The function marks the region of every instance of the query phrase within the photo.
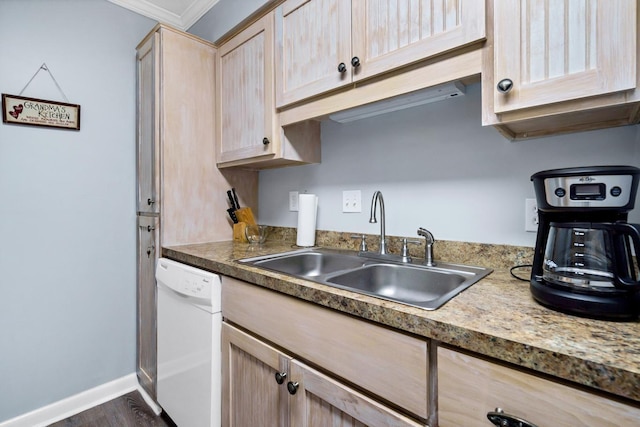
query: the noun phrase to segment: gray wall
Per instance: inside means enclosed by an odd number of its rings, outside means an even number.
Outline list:
[[[93,387],[135,372],[135,297],[135,46],[156,23],[104,0],[1,0],[0,5],[0,39],[2,43],[0,66],[0,92],[17,95],[44,61],[71,103],[81,104],[81,131],[73,131],[0,124],[0,328],[0,422]],[[49,75],[42,70],[22,95],[53,100],[64,100]]]
[[[269,1],[270,0],[220,0],[213,6],[214,7],[188,29],[188,32],[207,40],[214,42],[234,27],[243,20]]]
[[[535,233],[524,231],[524,199],[534,197],[530,176],[537,171],[554,168],[608,164],[627,164],[640,166],[640,126],[630,126],[508,143],[494,128],[481,126],[481,107],[480,84],[467,87],[466,96],[344,124],[326,121],[322,125],[322,164],[293,167],[260,172],[259,221],[271,225],[296,227],[297,213],[288,211],[288,192],[294,190],[319,194],[319,206],[317,228],[322,229],[376,234],[380,225],[368,223],[371,196],[375,190],[382,190],[386,206],[387,234],[414,237],[419,226],[429,228],[437,239],[531,246],[535,245]],[[362,190],[363,213],[341,213],[342,190]],[[640,223],[640,200],[629,219]]]

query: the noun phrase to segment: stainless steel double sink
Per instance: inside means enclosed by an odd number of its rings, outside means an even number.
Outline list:
[[[435,266],[429,267],[415,263],[397,262],[368,257],[366,253],[351,251],[317,248],[292,251],[285,253],[239,260],[243,263],[346,290],[369,295],[434,311],[461,292],[491,273],[492,269],[462,265],[439,263]]]

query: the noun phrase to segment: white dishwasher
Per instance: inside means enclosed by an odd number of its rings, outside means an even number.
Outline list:
[[[163,258],[159,258],[156,268],[157,291],[157,374],[157,401],[163,409],[179,427],[219,427],[221,423],[221,357],[220,340],[222,316],[221,311],[221,284],[220,277],[212,273]]]

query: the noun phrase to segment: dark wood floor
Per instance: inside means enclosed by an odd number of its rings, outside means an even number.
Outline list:
[[[48,427],[164,427],[177,427],[166,415],[158,416],[153,412],[145,402],[139,392],[134,391],[98,406],[87,410],[64,420],[52,424]]]

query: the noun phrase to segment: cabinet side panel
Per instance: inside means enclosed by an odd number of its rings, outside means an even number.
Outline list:
[[[228,207],[226,193],[233,185],[217,168],[215,162],[215,76],[214,72],[215,49],[209,44],[169,29],[162,31],[161,90],[161,140],[162,200],[161,212],[162,242],[164,246],[212,241],[229,240],[233,237],[226,211]],[[257,172],[237,172],[231,177],[239,186],[238,193],[246,203],[257,203]]]

